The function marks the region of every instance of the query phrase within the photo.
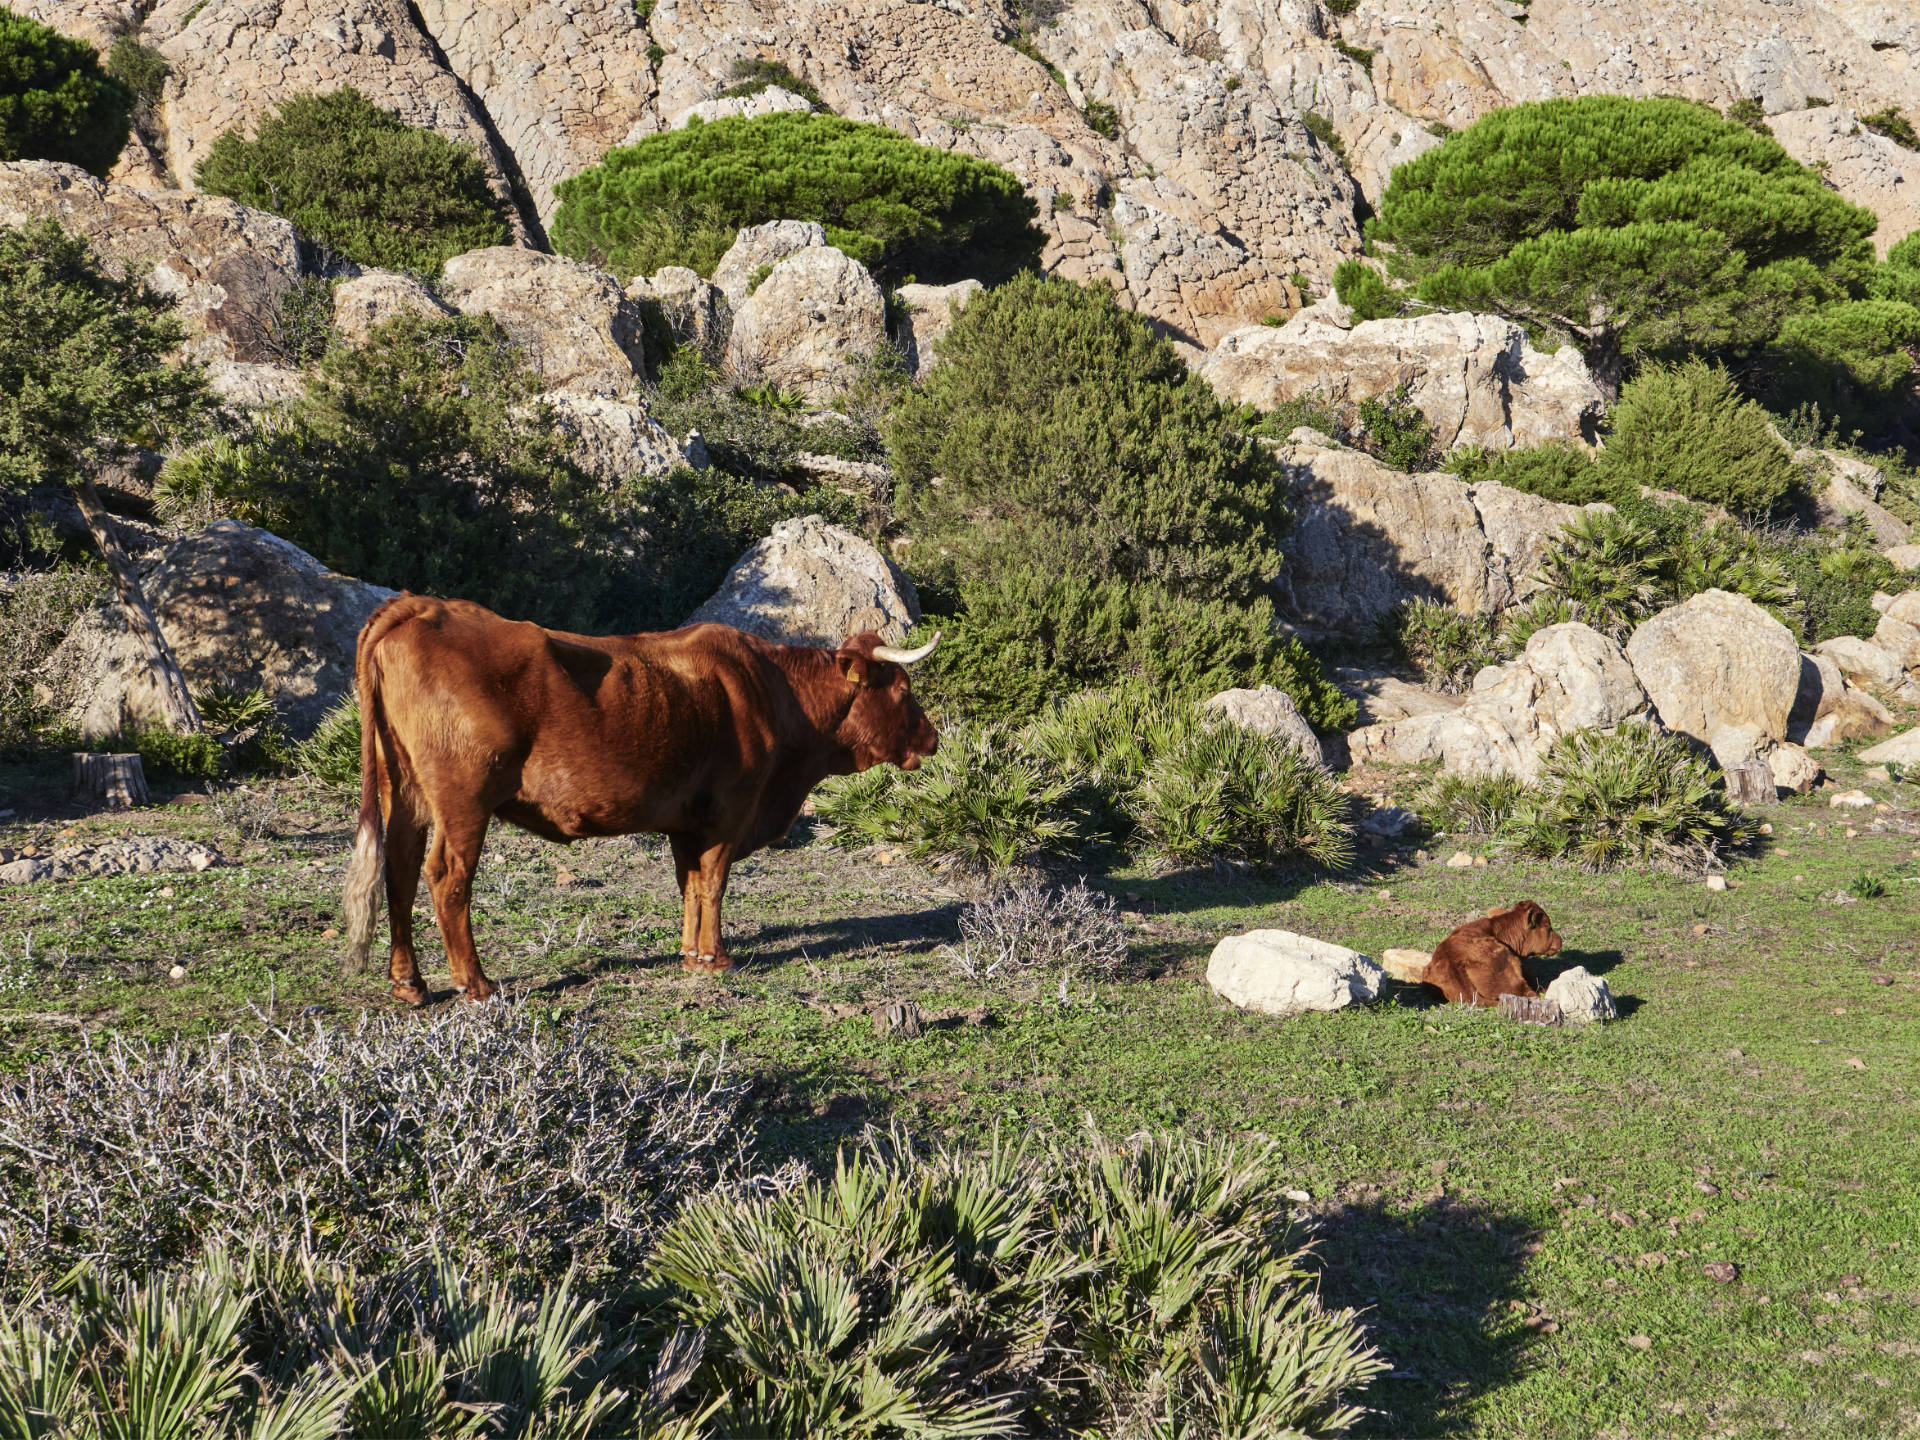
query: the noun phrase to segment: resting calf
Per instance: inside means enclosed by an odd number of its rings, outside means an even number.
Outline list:
[[[1530,899],[1459,926],[1436,947],[1424,975],[1425,983],[1436,987],[1450,1002],[1494,1007],[1503,995],[1534,997],[1537,993],[1524,978],[1523,957],[1558,955],[1563,943],[1542,907]]]

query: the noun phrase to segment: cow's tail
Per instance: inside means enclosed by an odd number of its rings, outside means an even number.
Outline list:
[[[381,808],[379,737],[384,723],[374,646],[392,623],[387,611],[397,602],[389,601],[371,616],[359,636],[356,660],[356,690],[360,716],[361,754],[360,806],[353,853],[346,874],[343,902],[348,944],[342,963],[343,974],[362,974],[367,970],[385,882],[385,835]]]

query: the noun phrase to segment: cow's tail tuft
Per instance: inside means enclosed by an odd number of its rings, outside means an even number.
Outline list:
[[[356,669],[361,731],[361,787],[359,816],[353,852],[347,871],[343,899],[348,944],[342,963],[343,974],[361,974],[367,971],[385,877],[384,826],[380,807],[377,740],[380,710],[374,687],[371,624],[362,636]]]

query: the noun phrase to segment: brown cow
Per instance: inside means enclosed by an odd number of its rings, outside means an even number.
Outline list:
[[[423,862],[454,983],[475,1001],[494,993],[476,955],[469,920],[471,886],[489,822],[494,816],[553,841],[654,831],[668,835],[683,899],[683,966],[716,973],[732,966],[721,936],[721,903],[731,863],[784,836],[819,780],[889,762],[910,770],[937,749],[937,734],[913,696],[904,667],[933,649],[893,650],[869,632],[852,636],[836,650],[780,645],[714,623],[633,636],[586,637],[508,621],[471,602],[402,595],[373,612],[358,639],[357,685],[362,721],[362,780],[359,825],[345,890],[349,974],[367,969],[384,867],[392,940],[390,971],[394,995],[417,1005],[427,998],[412,939],[412,907]]]
[[[1563,938],[1553,930],[1545,910],[1530,899],[1459,926],[1436,947],[1423,977],[1425,982],[1439,989],[1450,1002],[1496,1007],[1502,995],[1533,997],[1537,993],[1528,983],[1523,972],[1522,957],[1558,955]]]

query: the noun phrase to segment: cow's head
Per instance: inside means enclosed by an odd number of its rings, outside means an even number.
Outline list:
[[[1544,908],[1529,899],[1494,914],[1492,927],[1495,936],[1521,956],[1550,956],[1558,955],[1562,947],[1562,937],[1553,928]]]
[[[854,691],[836,738],[852,757],[854,770],[862,771],[880,763],[892,763],[907,771],[917,768],[923,758],[937,752],[938,734],[913,695],[906,667],[928,656],[940,637],[913,651],[887,646],[871,631],[849,636],[832,656],[843,679]]]

